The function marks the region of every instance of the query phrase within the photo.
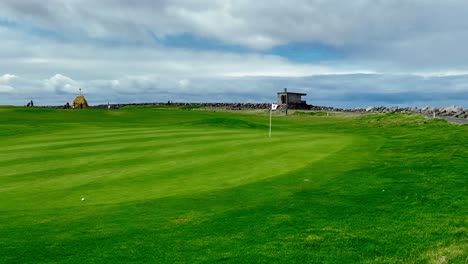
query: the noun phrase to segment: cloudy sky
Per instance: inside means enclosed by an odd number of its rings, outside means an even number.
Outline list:
[[[308,104],[342,107],[364,107],[372,105],[424,106],[428,105],[439,106],[456,105],[468,108],[468,2],[460,0],[359,0],[355,1],[327,0],[250,1],[244,0],[141,0],[137,1],[117,0],[1,0],[0,5],[0,104],[21,105],[32,99],[39,105],[60,104],[71,101],[81,87],[91,104],[108,103],[181,101],[190,102],[271,102],[275,100],[275,93],[286,87],[291,91],[306,92]]]

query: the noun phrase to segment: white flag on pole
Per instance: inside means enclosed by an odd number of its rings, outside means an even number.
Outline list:
[[[272,104],[271,106],[271,110],[269,111],[270,121],[269,126],[270,124],[269,129],[269,137],[271,137],[271,133],[272,121],[272,111],[277,110],[278,106],[278,104]]]

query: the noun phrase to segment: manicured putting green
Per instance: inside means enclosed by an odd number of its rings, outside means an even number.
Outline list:
[[[190,128],[176,130],[169,128],[154,127],[141,129],[99,129],[71,130],[24,137],[17,143],[11,143],[4,148],[0,163],[2,167],[2,181],[5,198],[11,201],[9,209],[29,209],[51,207],[66,207],[81,206],[80,197],[87,197],[87,204],[110,204],[211,191],[223,188],[229,188],[281,175],[300,169],[333,153],[348,145],[351,141],[349,137],[324,134],[311,134],[278,132],[271,138],[265,137],[265,131]]]

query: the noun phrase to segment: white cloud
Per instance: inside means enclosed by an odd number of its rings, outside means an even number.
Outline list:
[[[44,80],[44,83],[47,88],[55,92],[60,93],[78,93],[80,88],[81,88],[78,82],[66,76],[59,74],[55,74],[55,75],[48,79]]]
[[[183,79],[178,82],[180,87],[184,88],[190,85],[190,80],[186,79]]]
[[[12,80],[17,79],[17,76],[10,74],[5,74],[0,76],[0,93],[7,93],[12,92],[16,89],[13,87],[9,84]]]
[[[112,80],[111,82],[111,86],[115,88],[115,87],[119,87],[120,85],[120,81],[118,80]]]
[[[12,86],[0,84],[0,93],[4,93],[11,92],[15,89]]]
[[[19,77],[16,76],[11,74],[5,74],[1,76],[0,77],[0,82],[2,83],[6,83]]]

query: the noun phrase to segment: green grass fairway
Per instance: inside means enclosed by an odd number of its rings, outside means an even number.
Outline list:
[[[112,111],[96,109],[74,110],[59,110],[0,106],[0,263],[320,263],[468,263],[468,126],[453,125],[438,119],[428,119],[412,114],[369,115],[356,117],[300,113],[289,116],[273,115],[273,138],[268,137],[268,112],[229,112],[169,107],[129,107]]]

